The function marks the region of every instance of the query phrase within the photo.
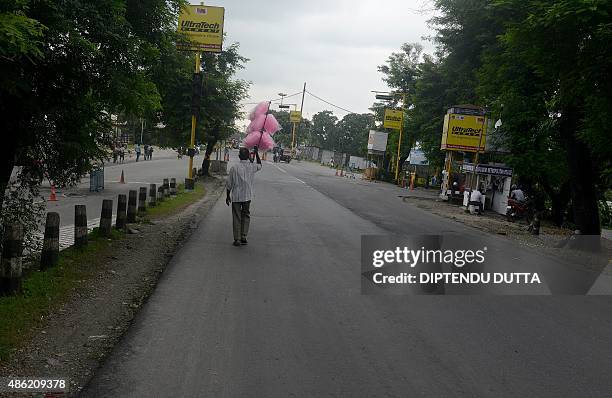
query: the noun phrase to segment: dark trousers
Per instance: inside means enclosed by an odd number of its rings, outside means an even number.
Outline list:
[[[248,232],[250,221],[250,200],[245,202],[232,202],[233,235],[234,240],[246,239]]]

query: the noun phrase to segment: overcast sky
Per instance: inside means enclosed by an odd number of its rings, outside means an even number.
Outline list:
[[[304,0],[284,1],[262,0],[255,1],[235,0],[214,0],[204,4],[225,7],[225,32],[229,35],[226,44],[239,41],[241,54],[250,59],[244,71],[240,72],[239,77],[252,82],[249,102],[278,98],[277,93],[293,94],[302,90],[303,82],[307,82],[307,90],[326,100],[356,113],[365,113],[374,100],[371,90],[383,90],[387,89],[376,66],[383,64],[391,53],[398,51],[403,42],[422,42],[426,52],[432,52],[433,46],[421,37],[432,34],[426,23],[433,14],[418,11],[429,7],[426,0],[389,0],[383,1],[365,0]],[[306,94],[304,106],[304,116],[309,118],[318,111],[328,109],[340,118],[347,113],[331,107]],[[301,96],[285,99],[285,103],[299,103]]]

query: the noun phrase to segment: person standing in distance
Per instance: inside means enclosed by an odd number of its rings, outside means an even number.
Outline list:
[[[247,245],[247,237],[250,221],[250,206],[252,198],[254,174],[262,169],[262,164],[259,156],[257,147],[253,147],[256,158],[256,163],[249,162],[249,150],[243,147],[239,149],[239,163],[231,166],[226,184],[227,193],[226,200],[226,204],[232,208],[233,231],[234,246]]]

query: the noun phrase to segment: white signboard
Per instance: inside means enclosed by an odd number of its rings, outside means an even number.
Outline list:
[[[388,134],[387,132],[376,131],[374,130],[370,130],[368,140],[367,148],[369,154],[381,154],[386,151]]]

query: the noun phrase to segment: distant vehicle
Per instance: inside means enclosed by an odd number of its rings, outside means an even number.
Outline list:
[[[292,158],[292,151],[289,149],[283,149],[282,153],[280,155],[280,161],[288,163],[290,163],[290,162]]]

